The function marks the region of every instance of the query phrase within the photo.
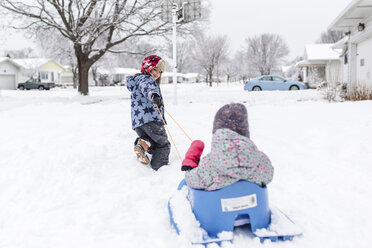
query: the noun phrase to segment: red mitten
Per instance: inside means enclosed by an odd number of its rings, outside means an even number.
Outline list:
[[[183,159],[181,170],[183,171],[190,170],[198,166],[199,161],[201,156],[204,149],[204,143],[200,140],[194,140],[186,153],[184,161]]]

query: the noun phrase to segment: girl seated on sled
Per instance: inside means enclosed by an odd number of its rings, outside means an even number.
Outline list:
[[[219,109],[215,116],[213,126],[213,135],[210,153],[200,159],[202,153],[204,148],[204,143],[199,140],[193,141],[182,163],[182,170],[185,171],[185,180],[189,186],[196,189],[213,190],[217,190],[241,180],[246,180],[257,184],[262,187],[270,183],[273,177],[273,168],[269,159],[266,154],[258,150],[256,146],[250,138],[247,113],[246,107],[243,104],[235,103],[225,105]]]

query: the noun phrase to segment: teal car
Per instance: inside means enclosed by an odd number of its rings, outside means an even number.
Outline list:
[[[288,80],[284,78],[279,76],[269,75],[263,75],[247,81],[245,83],[244,90],[252,91],[273,90],[300,90],[305,89],[307,88],[305,84],[297,81]]]

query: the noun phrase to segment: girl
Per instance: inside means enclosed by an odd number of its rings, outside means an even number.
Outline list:
[[[161,79],[161,75],[165,68],[165,61],[156,55],[150,55],[144,59],[141,69],[141,73],[127,77],[127,87],[131,94],[131,110],[132,128],[137,134],[139,136],[136,140],[134,150],[140,162],[144,164],[150,164],[152,169],[157,170],[162,166],[168,164],[170,149],[170,145],[162,119],[165,120],[163,107],[164,105],[161,91],[159,86]],[[146,153],[151,154],[151,163]],[[160,115],[158,110],[160,110],[162,117]]]
[[[273,179],[273,168],[269,159],[263,152],[259,151],[253,142],[250,137],[246,107],[242,104],[236,103],[228,104],[219,109],[215,116],[213,127],[213,135],[211,152],[201,159],[199,164],[199,160],[204,148],[204,143],[199,140],[193,141],[183,161],[181,170],[186,171],[185,180],[190,187],[198,189],[215,190],[222,188],[240,180],[245,180],[253,182],[261,186],[267,185]]]

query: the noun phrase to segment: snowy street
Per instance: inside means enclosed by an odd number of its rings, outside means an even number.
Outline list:
[[[177,235],[170,223],[167,206],[169,197],[174,193],[183,176],[180,161],[172,143],[170,165],[156,172],[138,162],[133,151],[133,143],[136,137],[135,133],[131,128],[129,91],[124,87],[92,87],[88,97],[79,96],[75,89],[53,89],[46,91],[0,90],[0,248],[121,248],[125,247],[154,248],[189,248],[191,244]],[[210,151],[213,119],[217,110],[226,103],[241,102],[247,107],[251,138],[260,150],[268,155],[275,169],[273,182],[268,185],[269,201],[290,216],[303,229],[303,236],[295,238],[291,241],[273,243],[266,241],[262,244],[245,228],[238,228],[234,233],[233,244],[224,244],[223,247],[289,247],[304,248],[325,247],[330,248],[351,247],[366,248],[372,245],[372,213],[372,168],[372,101],[330,103],[324,99],[322,92],[311,90],[298,91],[248,92],[243,90],[243,85],[232,83],[209,87],[204,84],[177,84],[177,105],[173,104],[173,85],[161,85],[166,109],[193,139],[202,139],[206,145],[203,155]],[[191,142],[166,114],[169,129],[180,153],[184,155]]]

